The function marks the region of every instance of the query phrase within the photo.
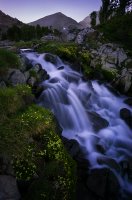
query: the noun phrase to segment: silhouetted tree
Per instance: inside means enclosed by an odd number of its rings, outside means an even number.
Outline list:
[[[96,19],[97,15],[96,11],[94,11],[90,14],[91,20],[91,25],[93,28],[96,24]]]

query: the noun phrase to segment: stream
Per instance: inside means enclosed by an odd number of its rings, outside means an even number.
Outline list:
[[[34,52],[29,53],[25,53],[27,58],[37,63],[41,64],[42,68],[46,70],[50,77],[49,79],[42,82],[41,85],[45,88],[41,94],[38,100],[38,105],[48,108],[53,112],[57,119],[62,129],[62,135],[69,140],[72,139],[76,140],[84,151],[85,157],[90,163],[90,169],[105,168],[109,168],[114,174],[117,178],[120,185],[122,196],[126,197],[129,193],[129,197],[132,196],[132,132],[125,122],[120,117],[120,111],[122,108],[126,108],[132,111],[132,108],[123,102],[127,97],[117,95],[112,92],[103,84],[98,82],[97,80],[85,82],[82,78],[82,74],[75,71],[71,69],[69,65],[63,63],[62,59],[56,58],[56,64],[49,63],[44,59],[46,54],[38,54]],[[125,165],[129,165],[129,170],[123,171],[123,166],[125,169]]]

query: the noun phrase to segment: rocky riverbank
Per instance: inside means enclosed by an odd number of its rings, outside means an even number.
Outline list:
[[[20,179],[21,172],[25,176],[23,169],[23,160],[18,159],[18,163],[15,163],[15,168],[12,168],[12,159],[9,157],[4,155],[4,150],[1,156],[1,172],[0,179],[2,186],[0,192],[1,195],[6,195],[8,192],[8,198],[11,197],[16,200],[21,198],[34,199],[45,198],[46,194],[48,199],[53,197],[53,193],[56,194],[55,199],[63,199],[63,196],[59,194],[62,188],[62,195],[67,192],[65,199],[69,200],[71,198],[68,193],[72,194],[72,188],[66,189],[69,179],[62,180],[63,179],[57,179],[58,175],[64,177],[65,169],[62,173],[59,167],[65,165],[62,159],[60,163],[61,153],[56,161],[56,155],[58,151],[62,151],[62,144],[58,137],[55,140],[54,135],[50,136],[51,141],[47,141],[50,143],[43,144],[41,132],[46,128],[46,134],[49,133],[51,128],[48,119],[42,128],[42,124],[38,124],[34,131],[32,130],[35,135],[28,137],[28,143],[34,146],[28,149],[31,164],[34,159],[35,154],[35,162],[40,164],[37,169],[37,174],[32,165],[30,169],[32,173],[32,177],[31,180],[27,180]],[[98,43],[97,40],[100,36],[93,31],[83,34],[82,45],[78,47],[74,44],[51,43],[48,44],[44,43],[37,46],[38,51],[45,52],[54,53],[61,56],[67,62],[71,62],[71,64],[76,70],[83,71],[86,80],[91,79],[98,79],[102,81],[107,81],[109,82],[122,93],[131,95],[132,87],[132,78],[131,69],[132,60],[122,48],[117,45],[109,43],[106,44]],[[110,169],[106,168],[89,170],[89,163],[85,158],[85,150],[80,149],[78,142],[61,137],[64,145],[77,164],[77,195],[75,199],[91,199],[95,200],[102,199],[100,200],[108,199],[117,200],[120,195],[120,187],[116,177]],[[17,88],[21,84],[27,85],[31,87],[37,99],[44,88],[42,88],[38,85],[44,80],[47,80],[49,77],[46,71],[42,69],[41,65],[28,60],[26,57],[21,57],[20,66],[16,70],[15,66],[11,68],[8,68],[6,73],[0,75],[0,87],[6,91],[9,86]],[[107,164],[122,171],[120,172],[126,174],[131,178],[131,158],[128,163],[122,162],[119,167],[113,159],[102,160],[102,158],[97,162]],[[94,123],[94,128],[96,132],[108,126],[108,122],[96,113],[90,112],[88,114]],[[124,109],[119,112],[121,117],[131,129],[132,114],[129,109]],[[36,99],[31,95],[23,94],[21,105],[24,105],[27,110],[27,105],[31,105]],[[70,170],[74,175],[73,180],[75,177],[75,167],[73,170],[72,166],[74,162],[68,158],[66,158],[67,165],[66,166],[66,170]],[[57,57],[47,53],[46,61],[53,63],[56,63]],[[8,119],[8,123],[15,116],[17,115],[9,111],[4,117]],[[16,89],[18,94],[7,98],[13,100],[10,106],[13,107],[14,101],[20,94],[20,89]],[[96,147],[101,152],[105,152],[105,145],[96,143]],[[36,109],[33,108],[33,112],[29,109],[29,113],[23,114],[31,117],[35,115]],[[49,144],[52,146],[47,146],[49,152],[45,156],[45,150],[48,151],[43,146]],[[132,99],[130,98],[124,103],[131,105]],[[86,40],[91,41],[90,37],[94,38],[88,47]],[[39,116],[40,115],[44,114],[43,111],[37,111]],[[18,181],[16,181],[16,173],[19,169],[18,177]],[[7,125],[5,121],[2,121],[2,126]],[[58,70],[62,70],[65,66],[61,66]],[[75,190],[75,182],[71,184]],[[64,149],[64,159],[67,154]],[[15,126],[16,121],[15,120],[12,127]],[[17,122],[21,119],[16,117]],[[48,117],[50,113],[45,112]],[[40,148],[36,150],[36,145]],[[50,153],[54,149],[54,154]],[[1,106],[3,106],[3,102],[1,102]],[[56,132],[55,128],[52,132]],[[25,123],[28,123],[27,118]],[[36,187],[38,191],[36,194]],[[33,190],[35,193],[31,194]],[[41,169],[43,172],[41,175]],[[55,158],[55,164],[54,161],[54,156]]]

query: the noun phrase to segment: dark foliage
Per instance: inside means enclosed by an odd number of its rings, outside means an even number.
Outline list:
[[[110,40],[114,42],[117,42],[122,44],[129,49],[131,49],[132,48],[131,43],[132,45],[132,28],[131,24],[132,20],[132,12],[130,13],[126,13],[125,15],[119,16],[115,16],[105,23],[98,26],[101,31],[103,32],[105,37]]]
[[[14,41],[21,41],[19,40],[29,41],[35,39],[39,39],[43,36],[51,33],[55,35],[60,36],[60,32],[58,30],[46,27],[42,27],[39,25],[38,24],[35,28],[35,26],[23,25],[21,28],[15,25],[13,26],[6,31],[8,32],[3,34],[2,39],[8,39]]]

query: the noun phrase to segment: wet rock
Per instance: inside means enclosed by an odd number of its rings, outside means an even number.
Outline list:
[[[51,83],[56,83],[60,81],[60,79],[56,77],[52,78],[48,81]]]
[[[132,106],[132,98],[129,98],[125,100],[124,103],[125,103],[130,106]]]
[[[105,146],[99,143],[95,145],[97,146],[96,147],[97,151],[103,154],[104,154],[106,150]]]
[[[50,77],[44,69],[42,69],[37,73],[39,82],[41,82],[45,80],[48,80]]]
[[[26,79],[24,75],[20,70],[16,69],[11,69],[13,70],[9,70],[8,75],[9,76],[8,80],[11,85],[15,86],[19,84],[25,84],[26,83]]]
[[[14,177],[5,175],[0,175],[0,199],[3,200],[8,200],[6,199],[13,200],[19,200],[20,198],[20,194],[17,187],[16,179]]]
[[[73,139],[69,140],[63,137],[63,141],[66,148],[72,157],[73,157],[77,156],[80,151],[80,147],[78,142],[77,141]]]
[[[64,66],[61,66],[56,69],[60,70],[63,70],[64,68]]]
[[[44,87],[36,83],[37,84],[34,84],[33,88],[32,86],[32,91],[36,98],[40,98],[39,97],[43,91],[44,89]]]
[[[53,64],[57,64],[57,57],[51,54],[46,54],[45,57],[44,57],[47,62],[51,62]]]
[[[117,200],[119,196],[119,184],[117,180],[117,179],[113,173],[113,172],[106,168],[102,168],[104,169],[95,169],[91,170],[91,171],[87,179],[86,186],[87,184],[87,188],[99,197],[105,199],[110,199]]]
[[[30,75],[29,71],[25,71],[24,74],[26,81],[27,83],[27,81],[30,77]]]
[[[94,131],[98,132],[100,130],[109,126],[109,122],[105,119],[100,116],[100,115],[95,112],[88,112],[88,115],[91,122],[92,126],[94,130]]]
[[[36,82],[37,81],[35,77],[30,77],[27,82],[27,84],[32,87],[33,87]]]
[[[22,55],[21,55],[20,59],[21,57],[21,67],[20,67],[23,72],[32,68],[33,64],[32,66],[31,60],[29,60],[26,56]]]
[[[121,120],[122,118],[131,129],[132,129],[132,115],[131,111],[126,108],[124,108],[120,110],[120,114]]]
[[[6,83],[3,81],[1,81],[0,84],[0,88],[5,88],[6,87]]]
[[[27,67],[26,62],[27,62],[26,58],[21,56],[20,59],[20,68],[22,72],[26,71]]]
[[[38,63],[36,64],[32,67],[32,71],[33,69],[36,73],[40,71],[41,69],[42,71],[42,67],[41,64]]]
[[[100,156],[100,158],[99,156],[97,160],[100,165],[106,165],[111,168],[117,170],[115,171],[120,171],[120,166],[119,165],[114,159],[108,158],[105,156]]]

